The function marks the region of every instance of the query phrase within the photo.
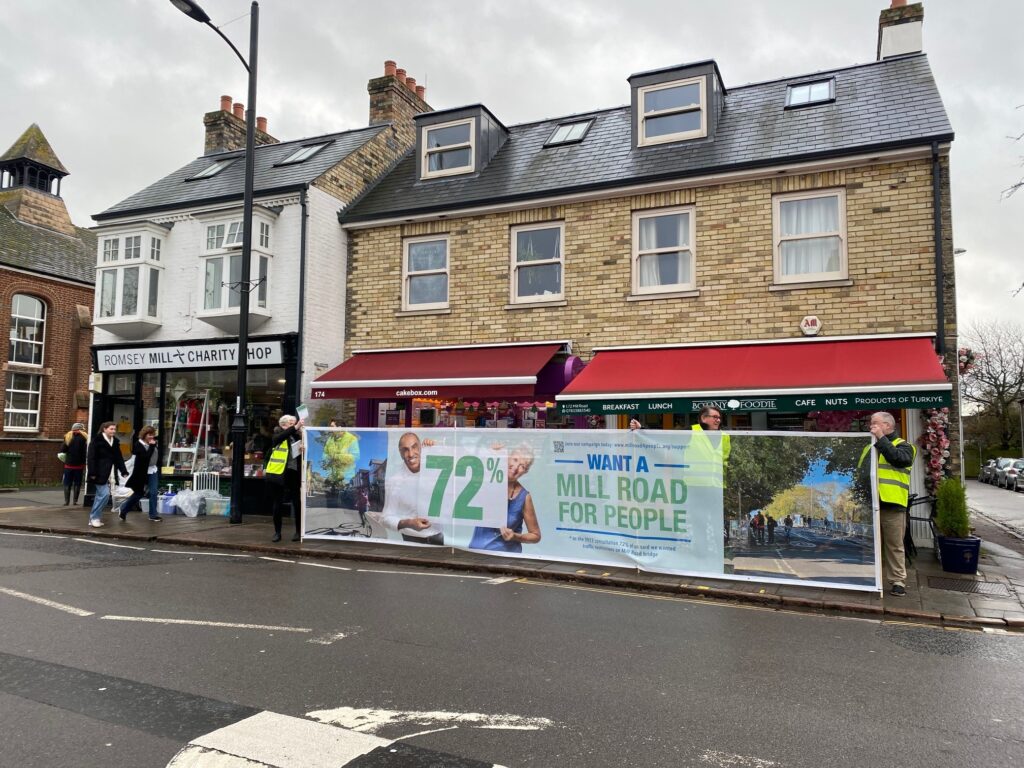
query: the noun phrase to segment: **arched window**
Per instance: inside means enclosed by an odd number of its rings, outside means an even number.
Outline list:
[[[15,294],[12,298],[9,359],[11,363],[39,366],[43,364],[46,307],[40,299],[24,294]]]
[[[24,294],[15,294],[12,300],[10,326],[9,366],[41,367],[44,359],[46,306],[40,299]],[[31,372],[10,370],[7,376],[4,407],[4,429],[16,431],[37,431],[39,427],[42,376]]]

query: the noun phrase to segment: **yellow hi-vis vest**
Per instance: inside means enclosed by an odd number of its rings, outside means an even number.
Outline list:
[[[713,446],[710,438],[700,425],[696,424],[691,427],[693,434],[685,452],[685,460],[688,466],[686,477],[689,485],[719,488],[725,488],[724,472],[728,464],[731,449],[730,435],[718,432],[720,438],[718,446]]]
[[[909,493],[911,468],[898,468],[889,464],[883,454],[879,453],[878,458],[877,477],[879,498],[881,502],[907,507],[909,500]],[[868,444],[864,449],[858,462],[859,469],[873,446]],[[900,438],[896,438],[892,440],[893,445],[897,445],[907,442]],[[917,450],[915,445],[911,445],[915,461]]]
[[[283,475],[289,458],[290,450],[288,440],[286,439],[276,446],[270,456],[265,468],[265,474],[274,475]]]

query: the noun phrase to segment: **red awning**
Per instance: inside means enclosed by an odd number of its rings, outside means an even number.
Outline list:
[[[312,384],[313,398],[493,397],[497,398],[534,397],[539,373],[564,346],[560,343],[518,344],[357,352],[342,364],[319,377]]]
[[[896,337],[892,338],[846,339],[655,348],[613,349],[598,351],[593,359],[558,397],[559,402],[609,397],[699,397],[725,395],[737,396],[886,391],[936,391],[952,389],[928,337]]]

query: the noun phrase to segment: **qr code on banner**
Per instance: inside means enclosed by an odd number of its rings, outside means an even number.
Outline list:
[[[564,453],[564,442],[559,440],[553,440],[553,453]]]

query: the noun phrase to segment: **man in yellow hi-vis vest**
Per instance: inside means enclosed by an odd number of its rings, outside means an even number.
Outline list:
[[[890,593],[895,596],[905,596],[906,572],[904,542],[907,507],[909,499],[910,477],[911,468],[916,457],[916,447],[900,438],[896,431],[895,418],[889,412],[879,412],[872,415],[870,421],[870,431],[877,441],[873,445],[877,458],[877,483],[879,499],[882,552],[883,579],[891,585]],[[870,465],[865,465],[865,461],[873,446],[866,446],[857,465],[869,470]]]
[[[280,541],[283,517],[282,504],[286,501],[291,502],[294,531],[292,542],[301,540],[301,526],[300,515],[301,509],[302,431],[304,422],[291,415],[283,415],[279,420],[279,425],[274,432],[272,447],[265,460],[264,474],[268,499],[271,506],[274,529],[273,543]]]

